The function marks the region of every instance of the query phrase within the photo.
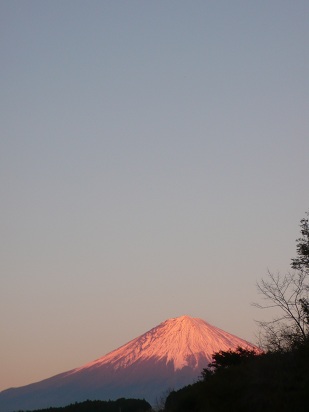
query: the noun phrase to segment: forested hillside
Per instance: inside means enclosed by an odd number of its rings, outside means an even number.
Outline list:
[[[151,406],[147,401],[138,399],[130,399],[120,398],[120,399],[113,401],[88,400],[84,402],[71,404],[67,406],[63,407],[50,408],[37,410],[36,412],[145,412],[151,410]]]
[[[301,237],[296,242],[297,257],[292,259],[291,266],[292,270],[284,274],[275,274],[268,272],[267,277],[263,279],[256,285],[262,297],[262,303],[255,306],[262,309],[276,309],[277,315],[269,321],[259,321],[262,337],[261,342],[265,350],[262,354],[239,348],[235,351],[222,351],[214,354],[210,369],[204,369],[199,382],[172,393],[166,399],[165,412],[227,412],[291,411],[304,412],[309,410],[309,267],[309,220],[305,218],[300,221]]]

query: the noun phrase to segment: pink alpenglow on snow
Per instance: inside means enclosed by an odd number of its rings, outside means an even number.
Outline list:
[[[212,359],[212,354],[221,350],[226,350],[240,346],[252,348],[253,345],[242,339],[232,335],[198,318],[193,318],[185,315],[180,317],[167,320],[149,331],[117,349],[98,359],[72,371],[72,374],[88,368],[103,366],[105,364],[110,364],[116,369],[121,368],[125,368],[138,361],[146,361],[154,358],[158,361],[162,360],[167,364],[171,361],[175,371],[181,369],[186,366],[193,366],[197,369],[200,357],[206,357],[208,364]]]
[[[178,389],[197,380],[201,373],[202,369],[207,367],[212,360],[212,354],[221,350],[235,349],[239,347],[258,350],[258,348],[246,341],[209,324],[202,319],[185,316],[169,319],[117,349],[98,359],[83,366],[30,385],[9,389],[0,393],[0,411],[9,412],[19,409],[36,409],[54,406],[61,406],[88,399],[116,399],[120,397],[143,398],[153,403],[169,389]]]

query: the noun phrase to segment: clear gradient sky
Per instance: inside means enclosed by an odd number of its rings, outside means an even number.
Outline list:
[[[309,2],[304,0],[102,1],[30,1],[0,0],[1,79],[0,144],[1,214],[0,281],[0,389],[27,384],[73,368],[100,357],[168,318],[186,314],[199,318],[255,343],[257,329],[254,320],[265,316],[250,304],[259,299],[255,284],[268,270],[286,272],[295,253],[295,240],[299,235],[299,223],[309,205],[308,177],[309,173],[309,89],[308,76]]]

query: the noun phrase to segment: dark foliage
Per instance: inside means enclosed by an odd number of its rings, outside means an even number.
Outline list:
[[[303,412],[308,411],[309,397],[309,342],[305,342],[287,352],[274,352],[252,357],[241,363],[224,367],[220,367],[213,373],[208,375],[202,380],[169,395],[166,401],[165,408],[166,412],[245,412],[269,412],[277,411],[288,412],[292,411]]]
[[[46,409],[35,410],[37,412],[145,412],[151,410],[151,406],[147,401],[138,399],[130,399],[120,398],[120,399],[113,401],[88,400],[84,402],[71,404],[67,406],[63,407],[53,407]]]
[[[222,350],[218,352],[213,354],[213,362],[209,364],[209,367],[217,370],[220,368],[226,368],[232,366],[239,365],[245,363],[249,360],[258,355],[256,351],[244,348],[239,346],[236,350],[232,350],[224,351]]]
[[[302,238],[297,239],[297,258],[292,259],[292,263],[291,265],[293,269],[300,270],[304,270],[308,271],[309,269],[309,224],[308,219],[304,218],[303,220],[302,218],[300,225]],[[309,216],[309,212],[305,213]]]
[[[284,275],[268,272],[268,277],[257,283],[258,292],[261,294],[262,298],[265,303],[257,303],[254,305],[261,309],[277,309],[278,315],[269,321],[258,322],[261,328],[261,340],[260,344],[267,350],[277,351],[288,350],[300,341],[306,341],[309,335],[309,226],[308,219],[302,219],[300,223],[301,233],[301,237],[296,240],[296,245],[297,257],[292,260],[291,267],[295,270]]]
[[[269,322],[260,322],[264,329],[268,352],[259,355],[239,348],[235,351],[221,351],[213,355],[213,362],[209,365],[211,369],[204,369],[200,381],[171,394],[166,398],[165,412],[271,412],[275,411],[286,412],[294,411],[304,412],[309,410],[309,298],[309,230],[308,219],[301,219],[301,238],[297,239],[297,258],[293,259],[291,265],[295,272],[283,276],[270,273],[267,280],[262,280],[258,285],[258,289],[268,303],[264,305],[256,305],[262,309],[277,308],[281,311],[282,315]]]

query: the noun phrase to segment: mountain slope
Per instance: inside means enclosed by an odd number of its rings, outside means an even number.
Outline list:
[[[0,411],[5,412],[23,409],[35,409],[52,406],[62,406],[72,402],[90,399],[116,399],[120,397],[126,397],[145,398],[152,403],[168,389],[177,389],[194,381],[211,361],[213,353],[222,350],[226,350],[240,346],[252,348],[251,344],[241,339],[207,323],[201,319],[183,316],[178,318],[169,319],[142,335],[102,357],[83,366],[39,382],[18,388],[9,389],[0,393]]]

